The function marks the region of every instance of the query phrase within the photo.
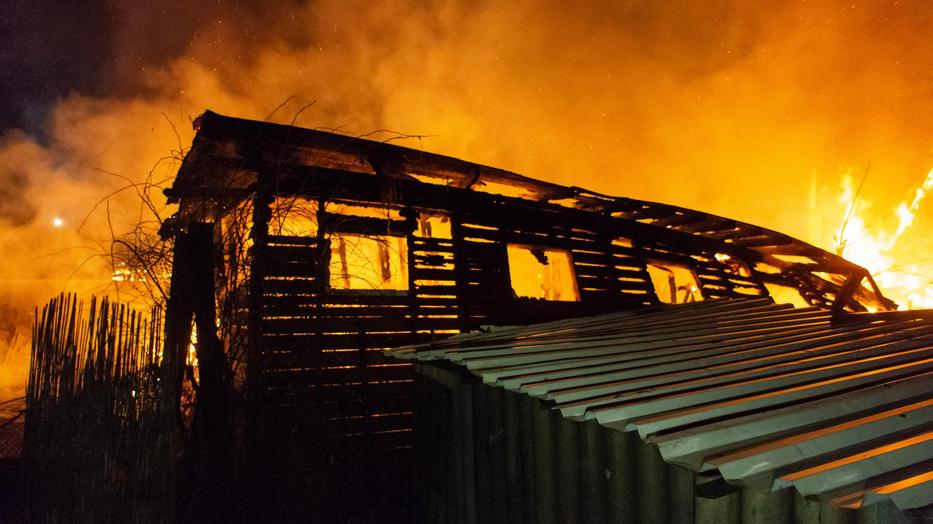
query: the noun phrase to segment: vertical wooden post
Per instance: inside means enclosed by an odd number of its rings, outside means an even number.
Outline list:
[[[220,340],[217,334],[214,277],[213,250],[214,224],[195,223],[176,236],[172,279],[166,317],[166,369],[175,378],[171,398],[177,405],[181,391],[180,384],[191,333],[192,318],[197,326],[198,338],[195,349],[199,365],[199,379],[191,436],[183,472],[191,483],[189,489],[179,489],[180,510],[195,518],[202,516],[227,520],[234,512],[232,480],[233,473],[232,428],[230,422],[230,401],[232,394],[232,373]]]

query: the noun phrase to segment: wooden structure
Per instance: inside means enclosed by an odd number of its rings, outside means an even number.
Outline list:
[[[315,471],[330,471],[330,481],[314,485],[323,502],[365,489],[391,506],[406,487],[411,440],[413,376],[410,365],[386,359],[380,349],[430,340],[487,325],[524,324],[673,302],[768,295],[780,290],[794,293],[802,302],[840,312],[892,309],[865,270],[834,255],[774,231],[675,206],[609,196],[535,180],[509,172],[385,143],[294,127],[232,118],[208,112],[196,120],[197,135],[167,196],[180,207],[162,231],[188,247],[194,259],[213,261],[216,286],[200,286],[198,293],[214,293],[221,324],[246,327],[245,378],[252,403],[253,441],[272,468],[299,468],[302,461],[316,462]],[[213,233],[192,244],[189,237],[207,226]],[[349,252],[366,247],[370,264],[360,255]],[[517,284],[531,275],[531,287]],[[238,306],[220,307],[232,299]]]

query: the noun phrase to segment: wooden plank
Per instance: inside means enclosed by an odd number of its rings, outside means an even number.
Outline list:
[[[412,230],[413,224],[405,220],[396,220],[328,213],[324,212],[321,218],[321,226],[325,231],[366,235],[384,235],[405,236]]]
[[[389,450],[403,448],[410,448],[412,440],[412,433],[409,429],[408,431],[388,432],[381,432],[373,434],[370,439],[373,447],[378,450]]]
[[[593,249],[596,244],[594,239],[585,240],[573,237],[569,232],[562,230],[547,232],[536,233],[525,231],[470,229],[464,228],[463,234],[465,238],[477,238],[493,242],[497,244],[515,244],[537,246],[560,249],[568,251]],[[475,242],[472,244],[484,244],[481,242]]]
[[[292,310],[299,312],[319,306],[325,309],[346,310],[354,308],[360,309],[373,308],[377,310],[407,307],[414,304],[433,305],[448,305],[451,300],[438,298],[420,297],[413,295],[378,295],[335,293],[330,293],[322,296],[316,295],[274,295],[270,294],[263,297],[263,311],[287,312]]]
[[[429,252],[424,252],[420,253],[412,253],[410,258],[412,266],[444,267],[451,266],[451,270],[453,268],[454,258],[452,252],[441,254]]]
[[[672,227],[676,229],[686,226],[695,226],[698,224],[706,223],[706,217],[698,213],[683,213],[679,211],[673,213],[665,216],[657,217],[653,223],[658,226],[663,227]]]
[[[264,278],[262,284],[262,290],[265,296],[272,294],[303,295],[313,295],[319,293],[323,286],[321,279],[302,279],[296,278],[288,280],[282,280],[271,278]]]
[[[266,235],[266,244],[261,246],[260,249],[272,247],[285,246],[307,246],[305,247],[317,246],[318,242],[316,237],[294,236]]]
[[[257,381],[263,393],[264,402],[285,406],[288,402],[313,403],[318,411],[326,415],[329,410],[348,410],[352,404],[361,405],[362,388],[349,385],[345,383],[321,383],[306,374],[281,372],[271,376],[261,376]],[[412,395],[414,391],[414,380],[403,382],[375,383],[366,386],[379,393],[369,396],[372,408],[391,406],[393,410]]]
[[[650,274],[648,273],[646,268],[639,270],[634,270],[622,269],[617,266],[614,270],[615,278],[626,279],[635,279],[647,281],[650,281]]]
[[[348,305],[332,304],[318,305],[313,303],[301,305],[281,305],[271,304],[262,308],[262,318],[370,318],[374,317],[385,318],[402,318],[411,313],[411,306],[407,304],[401,305],[372,306],[366,305]]]
[[[295,246],[291,245],[271,246],[265,246],[259,249],[255,252],[254,256],[264,259],[280,259],[296,261],[312,259],[319,259],[323,253],[316,243],[311,245],[303,245]]]
[[[752,277],[744,277],[731,273],[718,271],[701,270],[697,272],[697,278],[712,283],[718,282],[730,286],[761,287],[763,285]]]
[[[377,294],[364,291],[355,293],[347,291],[333,292],[334,291],[325,294],[322,298],[322,304],[345,305],[389,306],[406,305],[412,303],[413,297],[410,293],[390,294]]]
[[[447,269],[430,269],[414,267],[409,268],[413,279],[449,281],[455,280],[456,274],[453,268]]]
[[[430,238],[418,237],[411,237],[411,240],[409,249],[414,252],[422,251],[445,252],[452,252],[454,249],[454,245],[453,240],[449,239]]]
[[[557,227],[567,230],[574,224],[567,220],[566,208],[556,208],[538,205],[532,202],[500,196],[486,199],[475,199],[470,207],[460,210],[459,216],[465,228],[474,225],[481,227],[470,227],[471,231],[485,227],[506,231],[548,232]]]
[[[433,330],[444,330],[457,329],[461,326],[456,318],[433,318],[425,316],[400,319],[372,318],[361,317],[351,318],[274,318],[262,319],[260,327],[264,335],[312,335],[317,333],[336,334],[345,333],[349,336],[357,336],[360,331],[369,333],[382,332],[409,332],[416,329]]]
[[[320,261],[312,258],[305,260],[296,261],[285,259],[273,258],[265,262],[265,275],[268,277],[294,277],[319,278],[323,276],[322,269]]]
[[[607,248],[607,252],[618,258],[631,258],[640,260],[643,252],[643,248],[634,245],[629,247],[616,244],[612,244]]]
[[[339,429],[340,433],[347,436],[362,436],[368,434],[375,434],[401,430],[406,431],[412,428],[414,420],[411,412],[406,413],[376,416],[366,416],[366,414],[362,414],[355,416],[326,420],[325,424]]]
[[[592,278],[595,277],[604,278],[610,280],[616,280],[620,278],[632,278],[644,281],[650,280],[650,276],[647,270],[639,271],[624,270],[613,267],[585,266],[574,266],[574,271],[578,277],[585,275]]]
[[[411,318],[411,309],[409,305],[386,306],[359,306],[337,305],[328,305],[317,308],[308,308],[292,309],[280,314],[264,311],[262,316],[263,320],[283,320],[287,319],[312,321],[317,320],[327,321],[331,319],[371,319],[376,318],[386,320],[403,320]]]
[[[400,333],[366,333],[362,335],[352,333],[345,335],[323,334],[285,334],[275,335],[263,334],[260,340],[261,350],[299,350],[309,348],[348,349],[357,349],[361,346],[372,348],[389,348],[429,341],[443,336],[424,333],[398,332]]]
[[[732,243],[745,247],[751,247],[772,246],[783,240],[776,237],[772,234],[764,233],[765,234],[751,236],[747,236],[739,238],[730,238]]]
[[[457,296],[457,285],[424,285],[422,286],[416,286],[415,289],[416,293],[421,294],[428,295]],[[454,279],[445,279],[449,281]]]
[[[294,318],[265,318],[261,320],[260,328],[264,334],[314,333],[318,332],[331,333],[347,333],[356,334],[361,331],[372,332],[395,332],[411,330],[413,319],[400,317],[390,318],[374,317],[368,318],[364,317]],[[448,327],[437,327],[434,329],[448,329]],[[452,322],[449,329],[456,329]],[[443,322],[436,322],[436,324],[443,324]]]
[[[415,396],[407,395],[405,396],[387,396],[388,401],[383,404],[380,398],[373,402],[365,402],[362,396],[351,401],[322,403],[318,413],[322,419],[329,420],[364,417],[369,416],[374,418],[387,417],[397,418],[412,414],[412,408]],[[357,387],[347,391],[360,392],[362,388]],[[379,390],[379,384],[373,385]]]
[[[352,366],[339,362],[328,363],[318,355],[295,353],[279,353],[270,355],[269,368],[260,373],[262,383],[268,386],[285,385],[294,382],[305,385],[316,384],[359,384],[365,379],[368,384],[413,380],[414,376],[412,367],[403,365],[372,367]]]
[[[578,251],[572,251],[572,257],[575,264],[596,264],[606,266],[612,266],[615,262],[615,258],[612,254],[607,252],[601,253],[595,253],[588,251]]]
[[[381,414],[411,412],[414,404],[415,381],[390,383],[373,383],[367,384],[364,397],[364,387],[354,385],[337,387],[314,385],[301,385],[297,383],[291,385],[268,387],[263,391],[267,399],[287,400],[289,396],[304,395],[304,401],[311,400],[315,402],[317,414],[323,418],[357,415],[367,413]]]

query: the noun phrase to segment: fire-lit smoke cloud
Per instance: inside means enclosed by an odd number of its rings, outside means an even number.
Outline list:
[[[801,213],[815,184],[819,206],[835,206],[839,174],[852,166],[872,166],[865,193],[880,205],[901,200],[929,168],[933,154],[933,39],[927,29],[933,21],[933,6],[923,0],[893,4],[873,2],[665,2],[402,2],[289,2],[271,11],[247,2],[232,10],[202,12],[183,47],[177,40],[165,44],[172,57],[161,63],[147,44],[151,36],[189,18],[194,8],[122,9],[126,20],[115,38],[115,65],[107,74],[120,93],[148,93],[143,98],[180,121],[204,108],[261,119],[290,95],[296,97],[272,118],[287,123],[302,104],[318,102],[298,119],[300,124],[339,128],[351,134],[386,129],[430,135],[423,147],[559,182],[583,185],[607,192],[678,203],[759,223],[829,246],[835,223],[817,228]]]
[[[311,2],[98,2],[94,8],[61,13],[18,0],[6,24],[20,24],[3,51],[5,70],[18,77],[4,81],[5,94],[17,90],[3,114],[27,131],[8,130],[0,143],[3,300],[33,304],[56,292],[66,280],[105,283],[109,271],[100,259],[88,259],[114,226],[118,232],[140,217],[132,193],[95,212],[79,234],[77,227],[98,200],[126,183],[120,176],[142,181],[159,159],[191,141],[190,119],[205,109],[262,120],[283,103],[271,120],[358,134],[384,129],[427,136],[406,144],[516,171],[537,178],[710,211],[777,229],[829,249],[843,209],[838,200],[840,172],[870,169],[863,192],[880,211],[907,197],[933,163],[933,6],[926,0],[887,2],[709,2],[704,0],[556,2],[350,1],[324,0]],[[908,236],[929,237],[929,212],[921,208]],[[156,175],[168,176],[177,164],[168,163]],[[41,92],[29,94],[32,79],[38,79]]]

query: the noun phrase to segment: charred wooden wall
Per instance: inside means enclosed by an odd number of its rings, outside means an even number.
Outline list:
[[[403,519],[406,509],[404,492],[411,484],[414,377],[410,364],[384,358],[381,349],[422,342],[485,325],[523,324],[649,305],[659,303],[647,270],[648,261],[667,261],[691,268],[705,298],[768,294],[758,277],[737,275],[714,255],[725,252],[751,266],[755,262],[743,250],[642,224],[576,209],[445,186],[334,171],[298,169],[259,190],[255,196],[253,248],[250,373],[263,459],[273,472],[292,471],[291,476],[314,478],[314,499],[294,493],[289,508],[312,513],[334,505],[342,512],[360,496],[385,519],[390,512]],[[336,290],[329,287],[330,236],[339,233],[405,236],[409,252],[408,291],[401,292]],[[580,301],[553,301],[516,297],[511,288],[507,249],[509,243],[560,249],[570,253]],[[320,211],[316,236],[270,236],[265,225],[275,196],[299,196],[315,203],[335,202],[384,206],[397,210],[400,220],[332,216]],[[451,238],[419,237],[416,224],[421,213],[443,214],[450,220]]]

